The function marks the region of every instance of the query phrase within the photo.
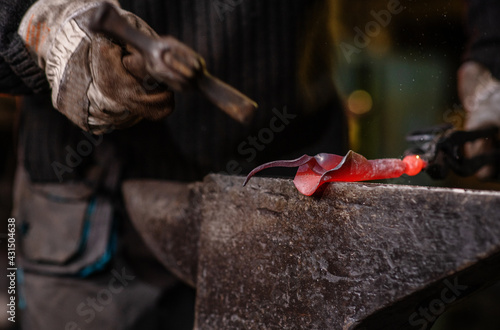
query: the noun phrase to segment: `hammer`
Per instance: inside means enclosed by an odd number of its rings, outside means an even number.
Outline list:
[[[98,9],[89,27],[93,32],[101,33],[131,45],[139,51],[145,60],[147,70],[156,80],[169,86],[178,92],[190,88],[198,89],[206,98],[232,118],[243,124],[249,123],[257,107],[255,102],[231,86],[214,77],[207,71],[204,59],[190,48],[172,37],[153,38],[132,26],[118,13],[117,9],[110,4],[105,2]],[[194,68],[194,75],[187,69],[189,67]]]

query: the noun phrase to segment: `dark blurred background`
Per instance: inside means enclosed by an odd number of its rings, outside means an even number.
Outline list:
[[[341,45],[355,46],[356,28],[364,32],[368,23],[374,21],[373,11],[386,10],[390,0],[333,0],[334,14],[330,23],[338,44],[336,56],[338,65],[336,79],[339,88],[346,101],[349,117],[351,148],[369,158],[400,157],[408,146],[404,139],[406,134],[414,130],[442,123],[451,123],[460,128],[463,123],[463,113],[456,91],[456,72],[460,64],[466,43],[464,23],[465,13],[464,1],[439,0],[431,1],[400,1],[404,8],[400,13],[392,16],[387,26],[373,32],[368,44],[349,56],[342,50]],[[2,265],[6,264],[5,240],[6,222],[11,210],[11,191],[15,163],[13,134],[16,114],[15,100],[11,97],[0,95],[0,204],[0,244]],[[500,329],[500,286],[496,285],[453,307],[441,317],[433,329]],[[432,181],[424,173],[414,178],[395,179],[387,182],[402,184],[449,186],[467,188],[500,190],[500,184],[483,184],[472,178],[451,177],[444,181]],[[4,304],[6,289],[0,289],[0,304]],[[0,329],[7,327],[5,315],[0,318]],[[6,277],[1,275],[1,288],[6,288]]]

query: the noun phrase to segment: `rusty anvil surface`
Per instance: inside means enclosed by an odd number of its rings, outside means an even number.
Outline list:
[[[172,272],[197,289],[196,316],[196,329],[420,329],[450,304],[496,279],[500,274],[500,193],[452,189],[372,184],[340,183],[330,184],[316,197],[307,197],[298,193],[290,180],[255,178],[245,187],[241,187],[244,178],[215,175],[209,175],[203,182],[187,185],[157,181],[128,181],[123,188],[128,211],[135,225],[157,256]]]

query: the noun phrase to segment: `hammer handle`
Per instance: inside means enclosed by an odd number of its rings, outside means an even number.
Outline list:
[[[92,31],[104,34],[112,38],[126,42],[138,50],[146,59],[152,63],[158,63],[158,61],[163,61],[163,53],[165,50],[156,40],[133,27],[124,19],[110,3],[103,3],[95,15],[89,26]],[[231,86],[214,77],[203,67],[199,75],[196,75],[195,81],[195,85],[207,99],[234,119],[243,124],[248,124],[257,108],[257,104],[252,100]],[[154,71],[149,73],[157,77]]]

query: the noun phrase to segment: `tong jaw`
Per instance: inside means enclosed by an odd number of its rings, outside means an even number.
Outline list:
[[[416,154],[429,163],[425,170],[433,179],[444,179],[448,174],[450,170],[461,176],[472,176],[481,168],[486,165],[493,165],[497,170],[494,179],[498,180],[500,172],[500,150],[499,127],[491,127],[470,131],[465,131],[457,130],[451,125],[440,125],[424,130],[416,131],[408,135],[406,140],[413,145],[405,154]],[[467,158],[464,151],[464,144],[475,141],[479,139],[488,139],[492,141],[493,150],[473,157]]]

